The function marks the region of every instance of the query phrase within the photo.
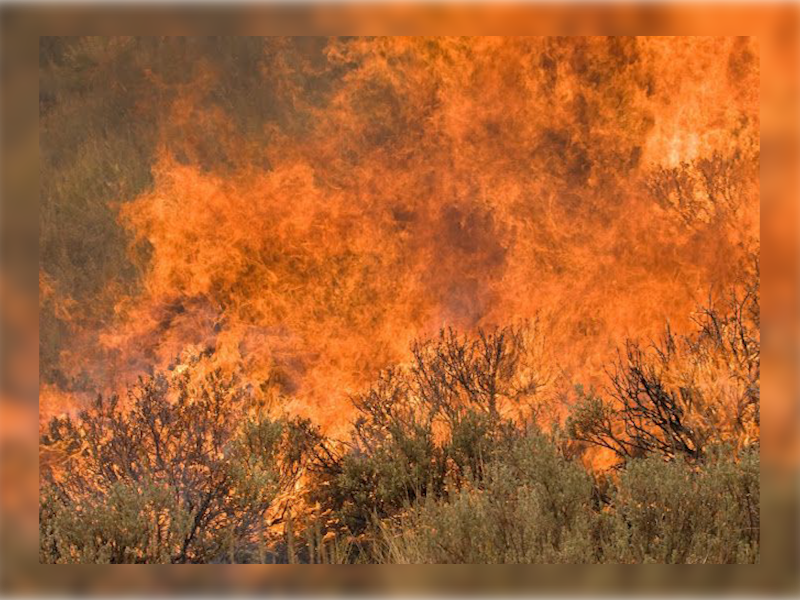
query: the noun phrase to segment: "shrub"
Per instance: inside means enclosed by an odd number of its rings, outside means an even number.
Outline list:
[[[442,496],[447,484],[456,485],[480,475],[484,464],[515,431],[509,416],[510,411],[524,409],[533,398],[539,384],[531,359],[529,343],[524,329],[510,327],[489,333],[481,331],[476,338],[460,337],[451,330],[443,330],[437,339],[416,345],[413,349],[414,362],[409,368],[388,369],[371,389],[352,399],[359,415],[354,425],[350,443],[317,455],[317,480],[311,499],[330,509],[350,534],[361,535],[377,520],[389,516],[421,498]]]
[[[628,342],[623,355],[618,358],[611,374],[610,400],[578,389],[578,399],[567,422],[567,431],[576,440],[603,447],[616,453],[622,460],[656,454],[669,458],[681,456],[696,460],[703,458],[706,448],[732,441],[738,448],[758,441],[759,418],[760,342],[758,331],[759,303],[757,287],[754,283],[742,296],[732,295],[726,306],[702,309],[696,318],[698,329],[693,335],[677,338],[668,329],[660,343],[644,350],[638,343]]]
[[[402,515],[386,522],[383,527],[384,561],[402,563],[555,563],[592,561],[595,553],[592,543],[592,525],[595,517],[592,509],[593,487],[591,477],[580,465],[563,458],[550,439],[537,430],[531,430],[514,441],[502,456],[496,456],[485,468],[483,476],[441,498],[426,498]]]
[[[681,459],[668,461],[656,456],[631,460],[620,471],[607,501],[602,501],[599,486],[580,465],[563,459],[548,437],[535,433],[520,440],[510,454],[487,465],[485,477],[440,498],[425,498],[402,513],[382,523],[383,543],[374,557],[378,562],[405,563],[679,563],[694,564],[753,563],[759,559],[759,465],[757,448],[748,448],[736,459],[728,449],[713,451],[713,459],[699,467]]]
[[[759,463],[757,447],[744,449],[738,461],[730,449],[715,449],[715,455],[701,467],[692,467],[680,459],[667,461],[656,456],[630,461],[620,475],[618,486],[611,500],[612,510],[605,515],[605,538],[602,543],[603,562],[630,563],[752,563],[758,559],[759,531]]]
[[[756,177],[750,156],[744,156],[738,151],[731,154],[714,153],[710,156],[690,162],[684,162],[674,167],[662,166],[652,171],[645,181],[645,188],[651,197],[664,208],[672,211],[683,220],[686,225],[698,228],[703,224],[714,223],[731,215],[741,208],[747,197],[748,186]]]
[[[696,453],[656,444],[646,448],[636,436],[622,437],[618,428],[637,413],[613,408],[593,393],[583,393],[568,422],[573,438],[586,430],[625,459],[608,473],[594,473],[573,459],[576,447],[555,424],[547,433],[522,409],[533,402],[537,390],[524,335],[511,328],[467,339],[447,330],[437,339],[414,347],[414,363],[385,371],[373,387],[352,399],[359,413],[347,443],[323,439],[307,421],[269,418],[257,393],[217,370],[188,369],[141,380],[125,398],[101,398],[76,421],[55,418],[40,441],[49,459],[44,465],[40,513],[40,560],[51,563],[265,562],[534,563],[713,563],[756,562],[759,550],[759,444],[720,445],[709,435]],[[663,371],[640,369],[624,377],[659,377],[667,394],[684,367],[717,361],[696,338],[685,352],[697,352],[697,363],[685,362],[664,351]],[[681,431],[667,413],[666,421],[651,420],[653,437]],[[643,397],[652,401],[659,389],[653,384]],[[695,423],[707,405],[695,401]]]
[[[65,456],[62,465],[45,473],[40,525],[43,562],[197,562],[249,560],[266,528],[266,515],[280,493],[292,489],[300,474],[307,448],[316,441],[315,434],[305,421],[272,420],[259,409],[252,394],[217,370],[199,378],[191,378],[189,369],[184,373],[141,380],[130,392],[129,406],[122,408],[119,397],[99,398],[91,409],[82,413],[76,424],[68,418],[52,420],[41,444],[62,450]]]

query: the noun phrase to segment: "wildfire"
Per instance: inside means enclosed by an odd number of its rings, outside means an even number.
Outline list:
[[[371,38],[306,41],[268,39],[247,77],[258,78],[263,97],[247,99],[254,107],[220,93],[226,67],[210,58],[179,84],[150,73],[152,104],[139,107],[163,114],[157,155],[152,162],[152,185],[135,198],[118,197],[118,224],[129,234],[131,259],[142,272],[136,292],[122,294],[109,282],[106,293],[116,295],[114,318],[102,326],[80,317],[93,309],[63,299],[74,334],[61,353],[60,368],[74,378],[81,372],[95,390],[121,390],[141,373],[179,367],[188,355],[203,355],[209,366],[240,370],[280,401],[284,410],[313,418],[329,433],[343,435],[350,415],[348,395],[368,385],[384,367],[408,360],[412,342],[448,325],[464,331],[536,318],[557,390],[579,383],[603,385],[605,364],[626,338],[651,339],[669,322],[677,333],[687,329],[696,304],[733,284],[758,251],[758,60],[754,42],[746,39]],[[43,418],[83,401],[80,395],[47,381],[41,396]],[[714,193],[722,175],[735,193],[724,203]],[[43,303],[59,289],[44,275]]]

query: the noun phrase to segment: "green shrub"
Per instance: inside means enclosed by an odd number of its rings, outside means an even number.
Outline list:
[[[149,481],[140,484],[118,482],[111,485],[103,497],[84,502],[64,501],[53,488],[47,488],[40,509],[40,563],[77,563],[88,564],[111,563],[170,563],[192,528],[192,516],[180,502],[172,489]]]
[[[598,503],[598,487],[582,467],[561,457],[549,439],[539,433],[518,442],[514,452],[487,465],[484,478],[441,498],[425,498],[401,514],[382,522],[383,544],[376,553],[375,561],[397,563],[658,563],[713,564],[757,562],[759,553],[758,452],[748,448],[738,461],[720,454],[702,467],[680,460],[666,461],[660,457],[631,460],[620,474],[607,503]]]
[[[312,500],[331,510],[349,534],[362,535],[375,521],[391,515],[422,498],[442,496],[447,485],[458,485],[481,475],[483,464],[502,448],[505,441],[516,436],[516,428],[504,412],[525,406],[534,396],[538,384],[530,366],[525,329],[509,327],[472,338],[458,336],[451,330],[443,330],[437,339],[413,347],[414,361],[410,368],[387,370],[371,389],[352,399],[359,414],[352,431],[351,442],[317,457],[317,483],[312,491]]]
[[[679,459],[668,461],[656,456],[630,461],[620,475],[618,487],[611,501],[612,510],[606,516],[602,554],[604,562],[627,563],[752,563],[758,560],[759,530],[759,461],[757,448],[747,448],[736,461],[730,450],[720,451],[701,466],[692,466]]]
[[[129,406],[122,407],[119,398],[100,399],[74,423],[69,418],[51,420],[49,431],[42,438],[42,445],[63,454],[63,463],[55,469],[46,469],[40,517],[41,547],[43,562],[196,562],[252,560],[268,524],[266,515],[279,493],[293,490],[309,447],[316,442],[315,434],[305,421],[273,420],[261,412],[252,394],[216,370],[195,381],[190,370],[169,377],[159,376],[139,382],[130,393]]]
[[[532,430],[516,439],[502,456],[498,455],[484,467],[484,476],[441,498],[428,498],[409,508],[405,514],[384,523],[384,561],[402,563],[563,563],[592,561],[595,553],[592,543],[592,527],[595,516],[592,509],[593,487],[591,478],[580,465],[562,458],[550,439],[540,432]]]

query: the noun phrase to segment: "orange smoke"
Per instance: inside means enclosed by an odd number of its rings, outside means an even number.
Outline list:
[[[289,410],[312,417],[330,432],[342,433],[349,417],[347,395],[369,384],[383,367],[408,359],[410,343],[447,325],[466,330],[539,317],[560,385],[602,382],[603,368],[626,337],[655,338],[667,319],[677,333],[686,329],[694,306],[734,283],[758,252],[758,57],[753,40],[725,38],[382,38],[304,41],[267,39],[250,74],[266,88],[262,121],[249,121],[236,109],[238,100],[214,92],[225,71],[211,60],[198,66],[188,82],[168,83],[152,75],[154,90],[170,90],[170,106],[157,106],[164,115],[152,187],[136,198],[119,198],[119,222],[131,235],[131,256],[142,268],[139,291],[118,298],[114,322],[98,330],[82,331],[62,356],[65,370],[83,370],[99,389],[118,389],[143,372],[178,365],[187,354],[206,355],[213,364],[243,369],[253,383],[265,386]],[[730,192],[724,199],[714,192],[721,180]]]

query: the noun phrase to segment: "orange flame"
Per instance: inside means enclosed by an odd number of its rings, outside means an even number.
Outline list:
[[[725,38],[372,38],[344,40],[263,40],[263,53],[250,73],[265,91],[260,121],[248,122],[236,107],[241,98],[226,98],[218,92],[224,69],[210,60],[198,66],[188,82],[168,83],[152,74],[153,88],[172,93],[164,119],[152,187],[136,198],[120,198],[119,221],[132,235],[132,257],[144,256],[140,292],[118,298],[114,323],[78,336],[63,356],[64,369],[84,369],[100,388],[117,389],[142,372],[178,364],[185,353],[207,353],[215,366],[243,368],[253,383],[266,383],[291,411],[310,416],[332,433],[342,434],[349,420],[347,394],[369,384],[382,367],[406,360],[411,342],[449,324],[464,330],[538,317],[554,364],[566,382],[602,383],[603,368],[626,337],[656,337],[668,319],[677,332],[687,329],[691,312],[712,291],[732,285],[758,249],[758,58],[753,40]],[[704,187],[702,160],[736,164],[736,193],[730,203],[722,203]],[[678,210],[672,187],[660,199],[648,182],[683,167],[689,210]]]

